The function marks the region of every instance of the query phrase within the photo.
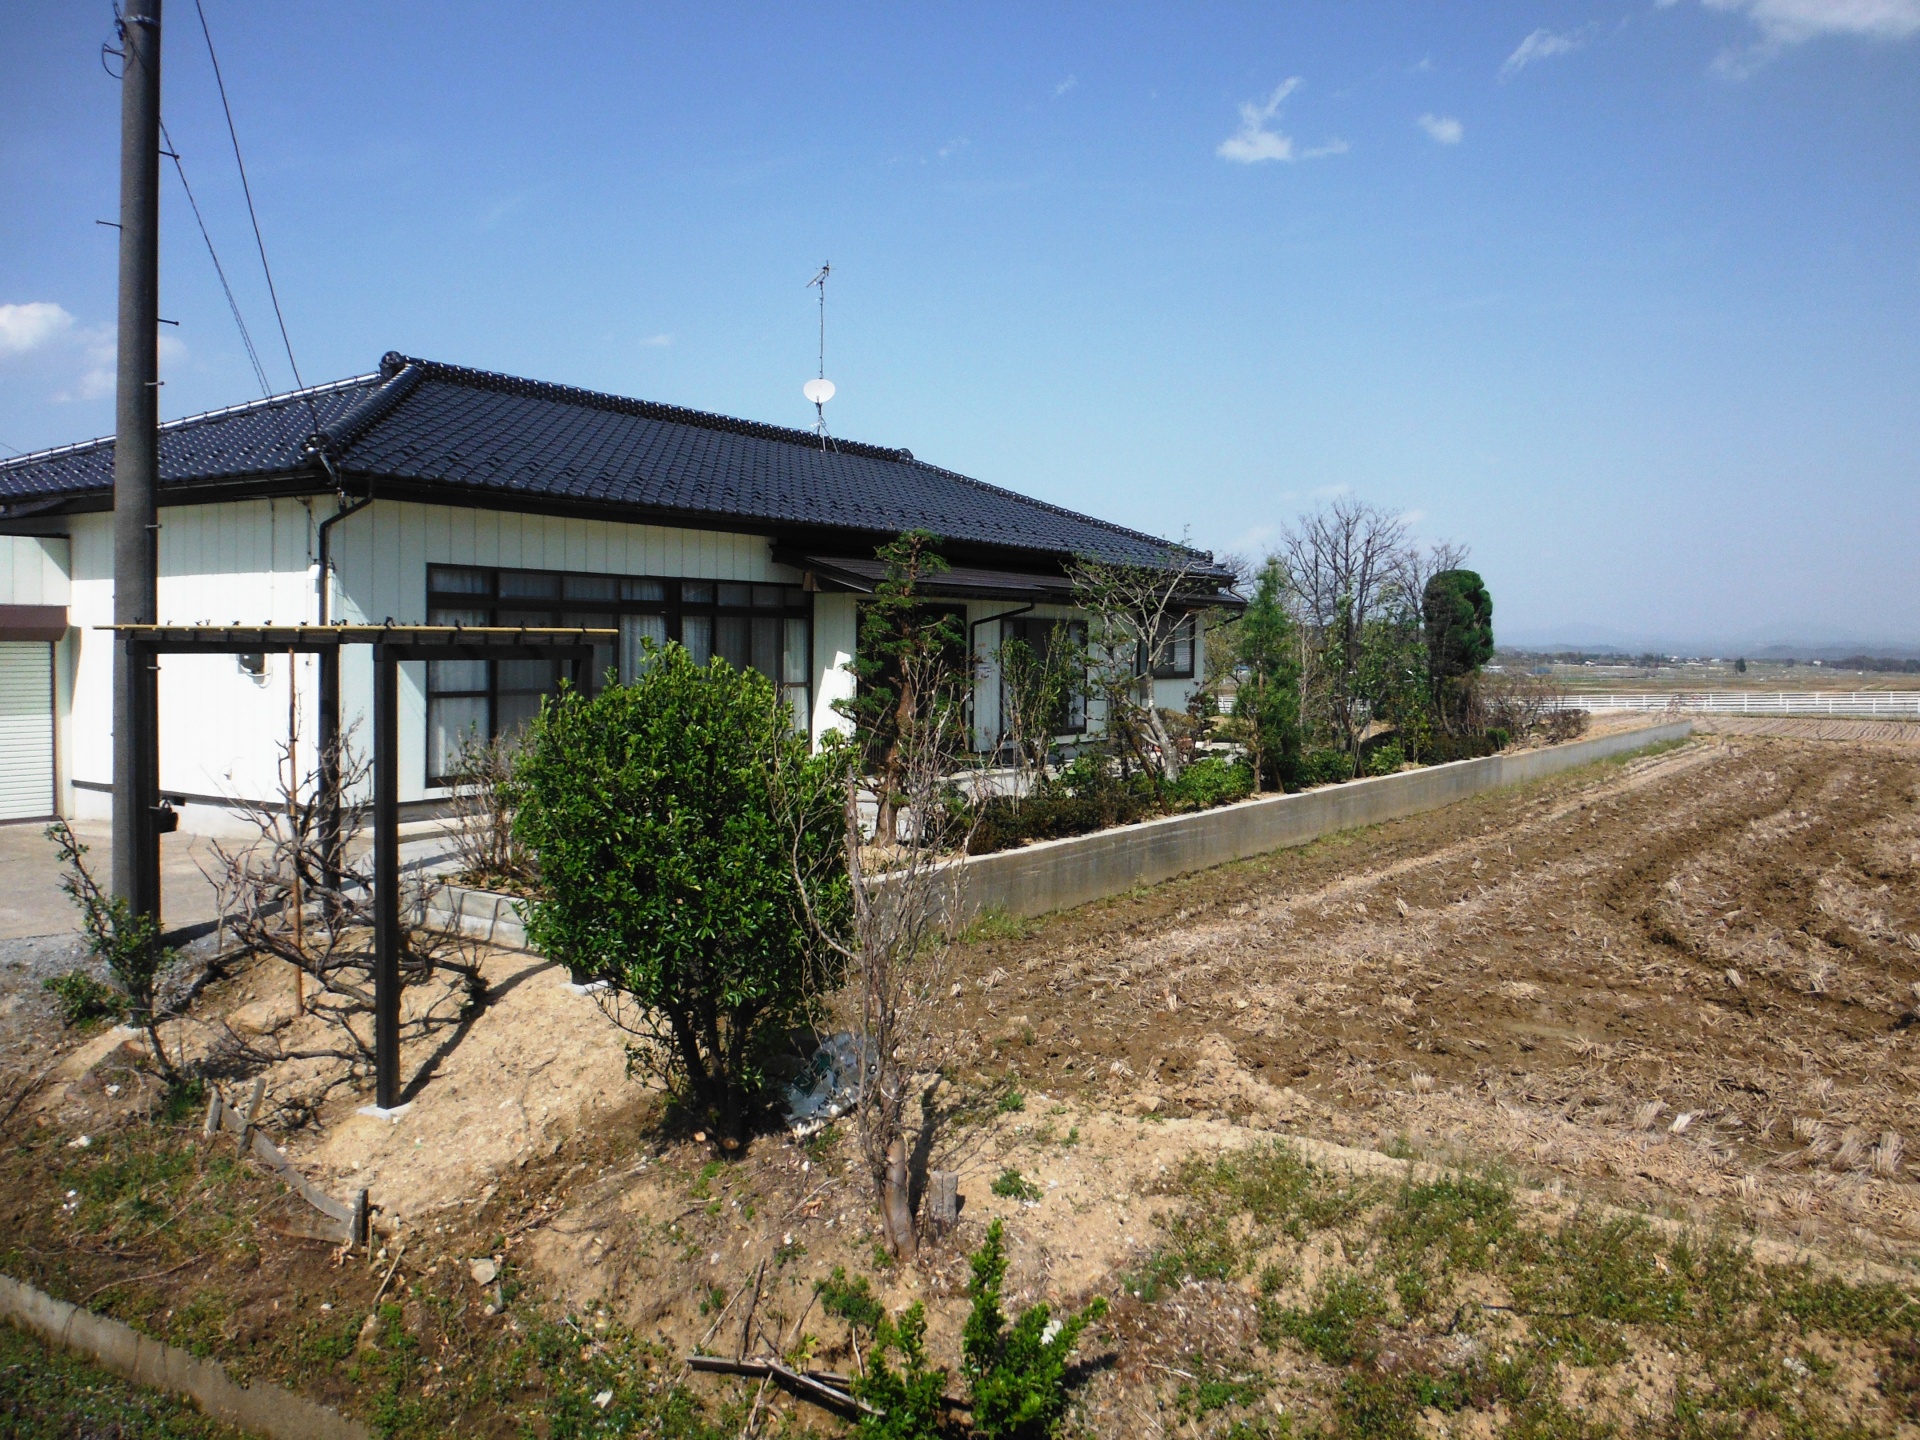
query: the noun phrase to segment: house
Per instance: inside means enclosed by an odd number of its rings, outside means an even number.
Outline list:
[[[935,532],[952,567],[928,592],[963,609],[978,670],[973,742],[988,751],[1001,740],[994,653],[1005,635],[1072,615],[1067,568],[1077,555],[1136,565],[1192,565],[1195,608],[1228,595],[1232,576],[1208,556],[936,467],[897,449],[390,354],[375,373],[169,422],[160,431],[159,615],[164,624],[578,625],[616,631],[592,671],[630,677],[645,641],[672,641],[765,673],[815,740],[843,721],[834,703],[851,694],[857,606],[881,574],[874,549],[907,528]],[[0,818],[107,815],[110,805],[112,642],[112,440],[102,439],[0,461]],[[222,828],[224,801],[273,797],[291,715],[311,738],[316,686],[311,655],[170,656],[160,665],[160,780],[191,831]],[[400,696],[401,801],[417,809],[437,802],[462,735],[512,733],[558,685],[557,661],[428,661],[403,666]],[[1179,707],[1204,676],[1199,620],[1190,616],[1155,687],[1159,704]],[[372,664],[362,651],[341,679],[347,723],[369,706]]]

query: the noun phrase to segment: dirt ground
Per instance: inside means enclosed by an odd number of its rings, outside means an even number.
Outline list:
[[[487,957],[490,1004],[457,1035],[445,1031],[398,1123],[356,1115],[357,1096],[332,1091],[286,1147],[329,1188],[367,1184],[394,1227],[377,1257],[346,1262],[281,1239],[286,1207],[257,1176],[240,1187],[252,1241],[236,1249],[209,1231],[175,1272],[166,1246],[99,1230],[80,1245],[57,1210],[79,1133],[110,1134],[156,1103],[109,1036],[70,1057],[0,1179],[12,1266],[105,1307],[367,1414],[364,1349],[327,1360],[330,1331],[365,1341],[382,1297],[435,1363],[394,1434],[510,1433],[553,1399],[519,1379],[489,1402],[461,1370],[534,1323],[512,1291],[579,1318],[597,1358],[612,1325],[661,1347],[648,1366],[687,1352],[806,1348],[809,1362],[847,1370],[861,1363],[854,1335],[821,1315],[815,1288],[838,1268],[868,1279],[889,1309],[925,1300],[934,1355],[951,1365],[965,1311],[966,1256],[996,1217],[1008,1228],[1011,1301],[1113,1299],[1115,1312],[1089,1342],[1080,1433],[1282,1435],[1296,1410],[1339,1415],[1360,1382],[1403,1385],[1405,1373],[1489,1374],[1547,1331],[1457,1333],[1400,1290],[1392,1345],[1354,1361],[1303,1320],[1343,1264],[1417,1265],[1373,1198],[1298,1224],[1253,1207],[1228,1227],[1240,1258],[1206,1267],[1195,1235],[1256,1193],[1194,1178],[1281,1138],[1326,1194],[1492,1167],[1530,1223],[1579,1225],[1588,1214],[1648,1215],[1660,1236],[1730,1233],[1757,1263],[1907,1285],[1920,1254],[1915,1045],[1920,1038],[1920,745],[1726,733],[1185,879],[1035,923],[981,925],[957,951],[952,1063],[928,1094],[939,1124],[924,1163],[960,1172],[961,1227],[909,1267],[876,1258],[869,1192],[844,1128],[804,1140],[773,1132],[728,1161],[670,1122],[652,1092],[626,1079],[619,1033],[552,968],[517,954]],[[1766,1374],[1790,1388],[1811,1364],[1840,1418],[1795,1433],[1896,1433],[1908,1402],[1882,1351],[1813,1333]],[[1682,1332],[1625,1329],[1635,1380],[1580,1335],[1581,1377],[1615,1367],[1595,1402],[1630,1428],[1685,1391]],[[1525,1406],[1490,1391],[1444,1401],[1416,1433],[1489,1434]],[[1460,1294],[1518,1316],[1526,1278],[1489,1260]],[[229,981],[208,1003],[259,1018],[282,979],[263,972]],[[687,1381],[714,1405],[767,1399],[734,1381]],[[1695,1263],[1676,1239],[1647,1258],[1647,1276]],[[781,1424],[834,1427],[774,1393]],[[294,1067],[268,1077],[291,1092],[314,1078]],[[193,1309],[216,1291],[231,1297],[217,1315]],[[1499,1199],[1466,1228],[1507,1215]]]
[[[1379,1148],[1401,1137],[1423,1152],[1505,1157],[1538,1172],[1601,1182],[1616,1197],[1696,1208],[1729,1199],[1807,1234],[1863,1228],[1862,1242],[1904,1254],[1920,1236],[1920,1200],[1905,1149],[1920,1128],[1914,1088],[1920,934],[1920,749],[1726,736],[1235,866],[1051,919],[1016,939],[980,942],[967,953],[964,1025],[975,1049],[1085,1103],[1309,1128]]]

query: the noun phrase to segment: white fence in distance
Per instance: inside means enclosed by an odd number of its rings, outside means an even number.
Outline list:
[[[1726,690],[1693,692],[1569,693],[1558,701],[1560,708],[1585,710],[1590,713],[1679,711],[1685,713],[1749,715],[1764,717],[1843,717],[1920,719],[1920,691],[1814,692],[1767,692]]]

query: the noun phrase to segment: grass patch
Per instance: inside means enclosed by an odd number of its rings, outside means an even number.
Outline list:
[[[1163,1188],[1188,1202],[1179,1212],[1158,1217],[1167,1241],[1126,1284],[1145,1301],[1168,1295],[1185,1281],[1254,1281],[1261,1342],[1293,1350],[1331,1373],[1311,1393],[1309,1433],[1376,1440],[1434,1434],[1432,1414],[1485,1411],[1489,1433],[1552,1440],[1608,1435],[1711,1437],[1769,1434],[1813,1440],[1883,1433],[1920,1412],[1920,1294],[1899,1284],[1857,1283],[1798,1267],[1763,1267],[1735,1237],[1713,1233],[1669,1234],[1638,1218],[1580,1212],[1553,1226],[1530,1221],[1502,1173],[1448,1173],[1390,1185],[1344,1179],[1277,1143],[1187,1164]],[[1176,1404],[1190,1418],[1200,1414],[1205,1373],[1182,1387]],[[1304,1244],[1320,1259],[1309,1290],[1296,1289]],[[1659,1355],[1665,1369],[1653,1380],[1633,1363]]]
[[[994,1195],[1024,1202],[1036,1202],[1042,1198],[1043,1192],[1040,1186],[1027,1179],[1016,1169],[1008,1167],[991,1183],[990,1189]]]
[[[14,1440],[71,1440],[75,1437],[113,1437],[117,1440],[244,1440],[245,1433],[214,1422],[189,1403],[162,1392],[139,1387],[67,1351],[48,1348],[35,1337],[0,1322],[0,1432]]]

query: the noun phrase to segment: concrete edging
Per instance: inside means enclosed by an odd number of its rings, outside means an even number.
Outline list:
[[[279,1440],[372,1440],[365,1426],[280,1386],[265,1382],[246,1387],[230,1379],[222,1365],[142,1335],[124,1324],[55,1299],[25,1283],[0,1274],[0,1319],[10,1321],[49,1343],[86,1356],[140,1385],[188,1396],[211,1418]]]
[[[1186,874],[1276,850],[1306,844],[1331,833],[1386,822],[1692,734],[1693,721],[1681,720],[1533,750],[1460,761],[1139,823],[962,860],[958,907],[964,920],[992,911],[1024,919],[1073,907]],[[444,884],[426,905],[426,921],[434,927],[511,949],[527,949],[526,930],[514,897]]]
[[[1539,749],[1444,764],[1135,824],[966,859],[959,904],[966,919],[992,911],[1024,919],[1073,907],[1214,866],[1310,842],[1324,835],[1390,821],[1692,734],[1692,721],[1683,720]]]

